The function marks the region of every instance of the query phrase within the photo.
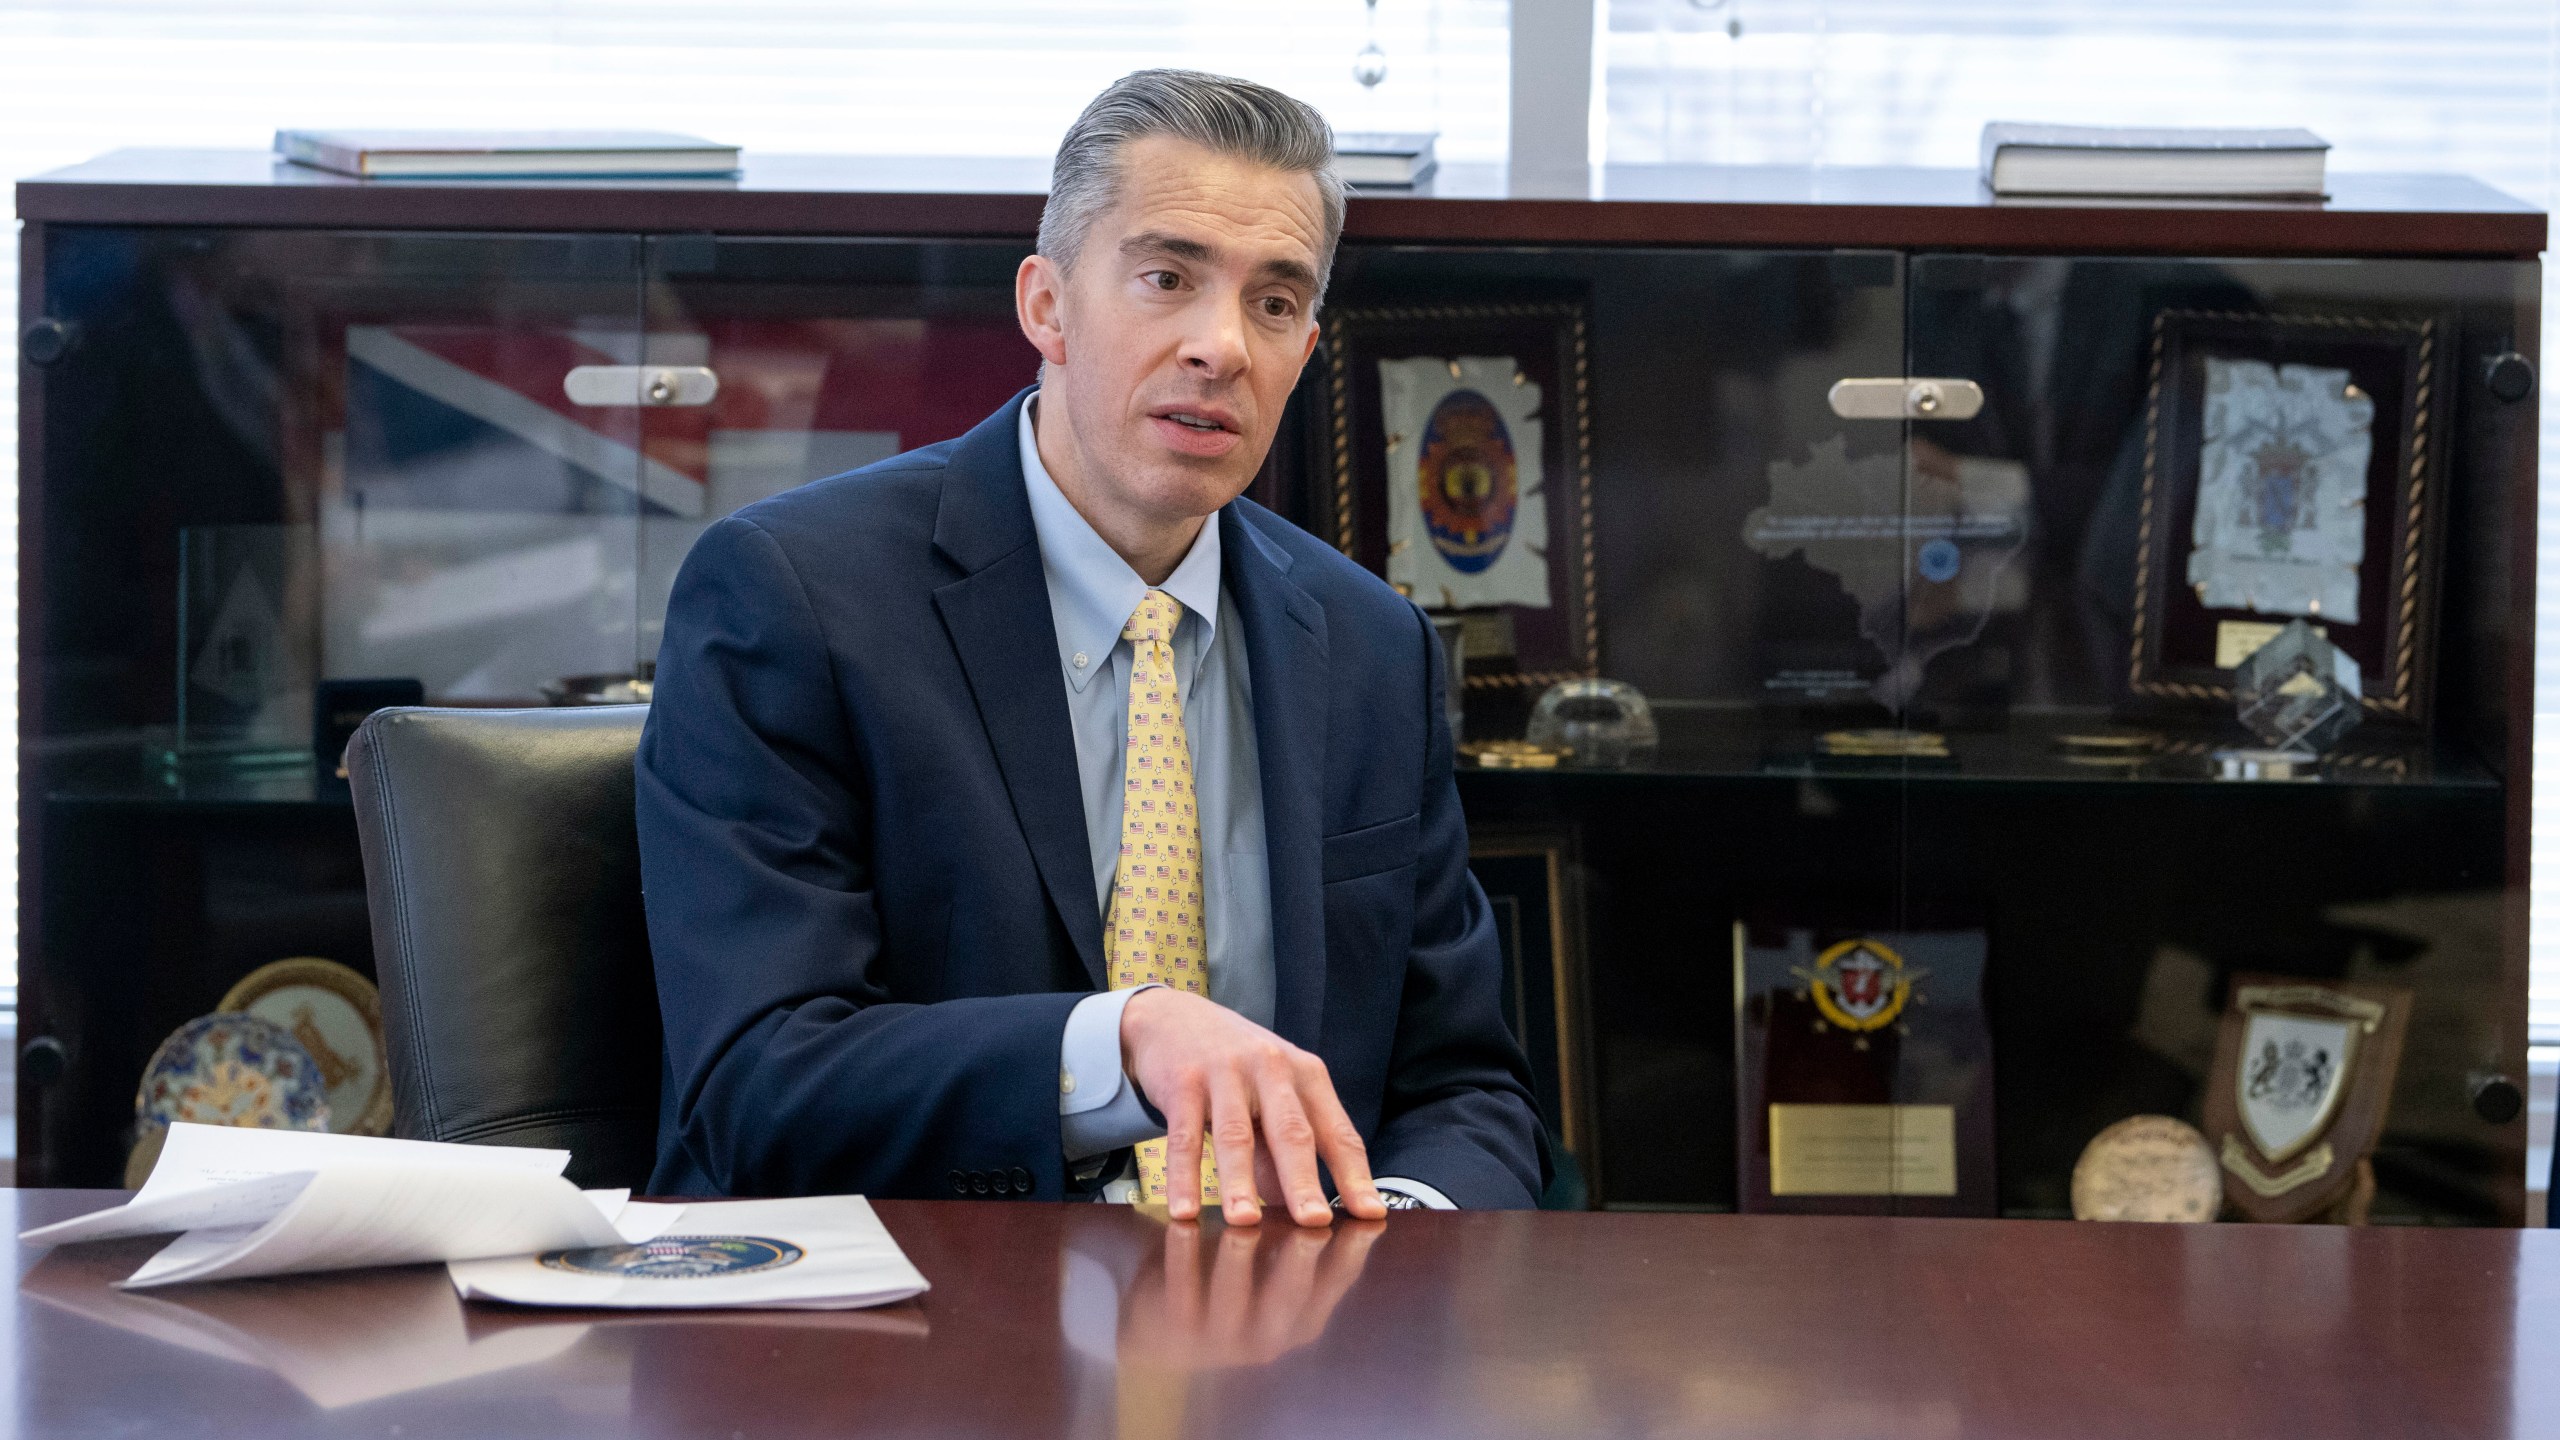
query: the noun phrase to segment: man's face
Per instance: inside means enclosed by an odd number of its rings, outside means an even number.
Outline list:
[[[1168,137],[1148,137],[1124,148],[1118,202],[1094,223],[1067,275],[1038,255],[1025,262],[1017,290],[1024,329],[1049,362],[1043,405],[1063,402],[1070,423],[1075,488],[1115,513],[1157,524],[1209,515],[1243,492],[1261,466],[1289,395],[1316,341],[1316,287],[1324,237],[1321,197],[1314,177],[1274,169]]]

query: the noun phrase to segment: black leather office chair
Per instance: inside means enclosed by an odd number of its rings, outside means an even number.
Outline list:
[[[346,752],[365,866],[399,1136],[418,1139],[569,1148],[571,1178],[584,1186],[646,1186],[654,1158],[662,1038],[643,911],[633,804],[633,761],[646,706],[535,710],[389,709],[368,718]]]

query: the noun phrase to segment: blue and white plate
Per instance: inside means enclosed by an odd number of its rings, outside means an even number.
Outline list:
[[[144,1071],[135,1102],[137,1119],[145,1127],[179,1122],[310,1131],[327,1130],[330,1116],[328,1089],[318,1064],[291,1032],[268,1020],[244,1013],[216,1013],[187,1022],[161,1044]]]

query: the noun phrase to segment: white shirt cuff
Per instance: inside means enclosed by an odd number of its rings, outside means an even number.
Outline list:
[[[1090,995],[1072,1008],[1062,1036],[1059,1082],[1063,1158],[1072,1162],[1162,1136],[1162,1127],[1148,1117],[1137,1086],[1126,1079],[1121,1068],[1120,1020],[1129,998],[1153,986],[1141,986]]]
[[[1376,1189],[1401,1193],[1419,1201],[1427,1208],[1442,1210],[1455,1210],[1459,1208],[1441,1192],[1426,1183],[1401,1177],[1378,1177],[1373,1182]]]

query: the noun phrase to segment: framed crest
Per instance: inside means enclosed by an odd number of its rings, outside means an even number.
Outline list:
[[[2205,1105],[2205,1129],[2224,1173],[2225,1194],[2235,1210],[2252,1220],[2286,1222],[2317,1219],[2361,1191],[2370,1201],[2366,1165],[2386,1120],[2408,1021],[2409,992],[2389,987],[2304,982],[2264,976],[2241,976],[2234,979],[2231,1002],[2222,1019]]]
[[[2295,618],[2315,625],[2356,665],[2367,713],[2419,725],[2427,719],[2449,421],[2451,345],[2442,319],[2166,309],[2153,317],[2129,680],[2136,696],[2175,702],[2231,702],[2233,668]]]
[[[1591,453],[1587,319],[1582,304],[1562,302],[1349,309],[1327,313],[1320,402],[1332,537],[1341,550],[1433,611],[1466,621],[1467,687],[1532,687],[1597,675],[1599,632],[1591,518]]]

